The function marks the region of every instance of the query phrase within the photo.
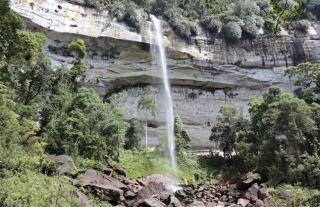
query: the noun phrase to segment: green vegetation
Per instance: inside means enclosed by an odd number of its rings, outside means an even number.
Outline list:
[[[141,31],[141,22],[148,19],[148,14],[153,14],[167,21],[177,35],[189,41],[197,34],[197,25],[201,25],[213,38],[222,28],[226,28],[223,33],[226,39],[234,42],[242,38],[254,38],[258,35],[258,31],[262,29],[266,32],[271,32],[275,33],[280,31],[281,27],[286,28],[295,28],[299,30],[303,27],[307,26],[306,19],[315,20],[320,17],[320,4],[318,0],[224,0],[149,0],[145,1],[135,0],[88,0],[84,3],[90,7],[94,7],[100,9],[108,9],[112,15],[120,21],[124,21],[131,27],[137,31]]]
[[[103,102],[100,96],[92,89],[85,88],[83,83],[87,66],[83,60],[87,53],[86,42],[80,39],[71,41],[68,48],[74,59],[73,65],[70,69],[64,68],[53,69],[44,54],[43,45],[47,43],[44,34],[26,31],[23,21],[13,14],[5,1],[0,1],[0,8],[0,187],[0,206],[6,207],[41,206],[79,206],[76,189],[66,180],[58,176],[57,163],[45,159],[50,154],[65,154],[72,157],[76,166],[72,167],[75,173],[89,169],[102,169],[108,162],[123,166],[131,178],[142,178],[154,173],[171,173],[165,154],[166,142],[162,140],[154,149],[142,149],[141,141],[145,136],[145,125],[141,120],[132,119],[126,124],[115,96]],[[277,186],[274,194],[280,204],[295,206],[319,206],[320,194],[318,190],[312,190],[320,187],[320,67],[319,63],[303,63],[287,70],[286,74],[295,80],[296,94],[284,93],[278,88],[272,87],[260,97],[251,100],[249,106],[250,117],[244,117],[233,105],[225,105],[220,109],[216,124],[212,127],[210,140],[217,143],[224,156],[212,154],[205,156],[197,156],[191,153],[191,140],[180,118],[176,115],[174,128],[178,169],[178,175],[182,183],[211,183],[218,182],[218,175],[222,172],[224,177],[230,177],[251,171],[261,174],[262,182]],[[139,16],[136,9],[143,7],[146,13],[154,13],[165,18],[180,35],[188,39],[196,33],[195,23],[203,18],[202,26],[211,32],[217,32],[221,29],[227,41],[238,41],[242,38],[254,38],[258,29],[269,24],[271,30],[279,30],[280,26],[290,26],[294,23],[297,29],[305,31],[310,23],[303,18],[315,15],[310,19],[318,17],[318,1],[309,1],[306,5],[299,1],[235,1],[231,0],[223,1],[208,0],[186,1],[179,0],[171,1],[160,0],[154,1],[87,1],[93,7],[104,6],[110,9],[119,20],[128,22],[133,27],[139,27]],[[146,117],[155,116],[156,108],[152,88],[146,88],[137,108],[145,111]],[[284,189],[289,189],[294,195],[291,200],[284,199],[282,193]],[[92,206],[109,206],[92,196]],[[311,13],[301,14],[306,9]]]
[[[281,185],[276,188],[272,193],[273,196],[277,204],[278,205],[282,207],[288,206],[297,207],[312,207],[319,206],[320,204],[320,192],[319,190],[306,188],[296,186],[286,185]],[[285,194],[284,192],[289,192],[289,194],[292,194],[292,198],[288,198]]]
[[[156,105],[155,100],[154,94],[155,92],[153,88],[149,86],[148,86],[144,88],[144,93],[138,103],[138,109],[143,110],[145,114],[145,136],[145,147],[148,147],[148,119],[151,115],[151,117],[155,117],[156,113],[158,110]]]
[[[191,147],[190,141],[191,143],[191,138],[188,134],[186,130],[185,130],[182,122],[179,116],[176,116],[175,118],[174,127],[175,141],[176,149],[176,153],[178,157],[183,158],[184,155],[185,157],[184,153],[190,151]]]
[[[82,83],[86,67],[82,61],[87,51],[84,40],[75,40],[70,43],[69,48],[75,58],[74,66],[70,69],[61,68],[54,70],[43,53],[43,46],[46,42],[46,37],[41,33],[34,33],[25,31],[24,24],[21,19],[14,15],[5,1],[0,1],[0,8],[0,93],[0,184],[2,188],[0,195],[0,206],[6,207],[43,206],[81,206],[75,189],[68,181],[55,176],[57,172],[56,162],[46,160],[48,153],[59,154],[67,154],[73,157],[79,169],[97,168],[102,163],[119,158],[119,150],[123,145],[126,128],[121,113],[113,103],[103,103],[98,94],[91,89],[83,88]]]
[[[127,130],[126,135],[125,149],[132,150],[141,148],[141,139],[144,137],[145,133],[145,129],[144,125],[142,121],[136,118],[133,118],[129,120],[129,126]]]
[[[150,175],[155,174],[173,174],[172,170],[169,163],[167,159],[162,156],[156,151],[149,150],[139,151],[132,151],[126,150],[120,152],[120,163],[126,171],[129,178],[144,178]],[[222,163],[213,162],[208,157],[199,157],[190,153],[185,155],[183,160],[180,159],[178,163],[178,175],[181,182],[185,184],[196,183],[214,183],[218,182],[217,176],[221,169]],[[216,165],[211,165],[213,163]]]
[[[41,207],[45,206],[50,207],[58,206],[71,207],[79,207],[81,206],[76,197],[76,192],[73,186],[67,181],[60,178],[56,178],[48,177],[39,173],[29,171],[25,171],[27,172],[17,174],[11,177],[7,178],[0,179],[0,184],[2,188],[0,195],[0,205],[7,207],[26,207],[24,206]]]
[[[82,58],[86,56],[87,52],[87,50],[85,42],[81,39],[76,39],[78,40],[73,40],[68,46],[68,47],[71,51],[75,53],[75,54],[78,58]]]
[[[210,139],[219,143],[219,147],[225,154],[227,153],[231,169],[240,172],[254,171],[259,173],[264,181],[268,181],[270,184],[289,183],[312,187],[319,187],[320,173],[319,174],[320,161],[319,146],[320,142],[319,129],[319,111],[320,105],[316,103],[316,98],[319,93],[317,86],[318,79],[317,75],[320,70],[317,63],[303,63],[295,67],[292,67],[287,70],[288,75],[297,77],[296,85],[299,87],[297,95],[304,99],[300,99],[289,93],[284,93],[278,88],[271,88],[261,97],[252,99],[249,105],[250,119],[246,120],[236,112],[235,107],[227,105],[221,108],[216,124],[212,127],[212,134]]]
[[[235,144],[236,140],[239,140],[247,130],[248,121],[244,119],[243,115],[238,115],[236,109],[233,105],[226,105],[222,107],[221,108],[217,117],[217,124],[212,127],[211,131],[211,135],[209,139],[214,142],[219,143],[219,148],[223,151],[224,155],[225,156],[230,157],[235,149]]]
[[[124,140],[124,123],[119,114],[114,110],[110,104],[102,103],[100,98],[92,89],[80,88],[79,92],[73,95],[70,99],[65,101],[60,113],[56,114],[49,123],[45,133],[47,145],[47,149],[50,153],[57,154],[67,154],[76,156],[79,155],[82,157],[97,160],[102,160],[108,158],[118,158],[118,151]]]
[[[320,93],[320,63],[315,63],[305,62],[307,63],[302,63],[297,66],[293,67],[291,67],[286,71],[287,75],[292,78],[296,78],[295,82],[295,86],[297,86],[298,87],[295,92],[298,97],[305,100],[306,102],[310,104],[314,102],[319,103],[320,103],[319,97],[318,99],[316,95]]]

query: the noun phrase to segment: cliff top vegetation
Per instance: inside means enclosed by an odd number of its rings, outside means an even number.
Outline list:
[[[318,20],[320,16],[320,0],[85,0],[84,5],[90,7],[101,9],[108,9],[117,20],[126,22],[129,26],[138,31],[141,29],[141,22],[149,18],[149,14],[153,14],[167,21],[176,33],[176,34],[185,39],[189,40],[198,33],[200,27],[204,29],[210,36],[216,37],[218,33],[223,35],[229,41],[236,41],[242,38],[254,38],[263,33],[274,33],[279,32],[282,28],[299,30],[305,33],[310,25],[310,21]],[[78,3],[81,1],[75,0],[68,0],[72,3]]]

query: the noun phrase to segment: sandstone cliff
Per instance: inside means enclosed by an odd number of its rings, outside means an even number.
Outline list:
[[[168,52],[168,66],[170,73],[175,112],[179,114],[192,138],[194,148],[206,148],[210,145],[208,139],[210,132],[210,128],[221,105],[225,103],[233,103],[246,114],[248,101],[253,97],[260,95],[271,85],[277,85],[286,91],[293,91],[293,86],[288,78],[283,75],[285,68],[306,60],[320,60],[320,25],[314,24],[309,30],[309,34],[300,34],[296,32],[283,32],[280,36],[274,37],[263,35],[252,41],[244,40],[237,44],[228,44],[221,38],[207,38],[208,35],[199,28],[199,34],[189,42],[179,39],[164,21],[165,35],[164,39]],[[152,60],[149,53],[151,39],[150,34],[151,23],[147,21],[143,23],[141,32],[137,34],[124,24],[118,22],[110,17],[107,11],[100,11],[67,2],[63,0],[11,0],[11,8],[18,14],[26,19],[30,29],[44,31],[50,40],[45,50],[54,67],[70,67],[75,59],[67,51],[67,44],[72,40],[80,37],[85,40],[90,49],[85,61],[88,66],[86,84],[96,89],[102,97],[106,97],[113,93],[118,93],[125,110],[127,119],[135,115],[145,117],[142,111],[137,111],[137,104],[139,99],[143,94],[143,87],[150,84],[159,89],[156,97],[160,111],[155,118],[149,116],[150,125],[149,134],[152,144],[157,144],[157,138],[162,136],[164,129],[162,108],[166,104],[161,102],[160,77],[160,69],[151,67]]]

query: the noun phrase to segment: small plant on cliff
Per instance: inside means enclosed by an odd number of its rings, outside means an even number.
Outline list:
[[[222,23],[219,19],[218,17],[212,15],[210,16],[205,17],[203,21],[202,20],[202,25],[209,31],[213,33],[217,33],[221,28],[222,27]]]
[[[230,22],[223,26],[223,33],[226,40],[230,42],[234,42],[240,40],[242,36],[242,30],[238,23],[236,22]]]
[[[75,40],[71,41],[69,45],[68,44],[68,48],[72,51],[70,52],[74,52],[77,57],[81,59],[85,57],[87,53],[87,48],[85,43],[84,40],[80,39]]]

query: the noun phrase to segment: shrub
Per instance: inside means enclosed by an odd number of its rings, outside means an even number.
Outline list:
[[[286,184],[287,185],[281,185],[276,187],[271,193],[278,207],[279,206],[283,206],[300,207],[313,207],[320,206],[320,194],[319,190],[300,187],[298,186],[294,186]],[[283,195],[285,191],[291,191],[293,195],[291,199],[287,199],[289,198]]]
[[[295,166],[291,166],[290,170],[290,174],[291,182],[299,182],[304,186],[310,186],[315,188],[319,188],[320,186],[320,157],[316,155],[312,156],[305,154],[306,155],[302,155],[303,162],[302,163]]]
[[[126,9],[125,4],[124,4],[120,1],[115,1],[112,5],[110,9],[111,15],[116,18],[117,18],[118,21],[122,21],[125,15],[126,11]]]
[[[213,16],[206,16],[202,22],[201,22],[202,24],[209,32],[216,33],[219,31],[222,26],[222,23],[221,22],[217,17]]]
[[[87,48],[85,43],[84,40],[80,39],[76,39],[78,40],[73,40],[68,46],[69,49],[73,52],[75,52],[78,58],[84,58],[86,56],[87,52]]]
[[[257,27],[255,19],[252,17],[246,17],[244,21],[244,26],[243,24],[242,29],[245,33],[246,34],[251,38],[255,38],[257,36],[258,32],[258,27]]]
[[[138,15],[136,11],[136,6],[134,2],[129,1],[129,2],[125,4],[125,13],[123,17],[123,21],[124,21],[131,27],[138,31],[140,31],[140,20]]]
[[[45,206],[48,207],[60,206],[69,207],[79,207],[81,206],[79,202],[76,197],[76,192],[72,185],[67,181],[58,178],[48,177],[38,173],[27,171],[27,172],[16,175],[12,177],[0,179],[0,185],[2,188],[0,192],[0,206],[7,207],[26,207],[24,206],[41,207]]]
[[[229,22],[223,26],[223,33],[226,40],[232,42],[240,40],[242,36],[242,32],[241,28],[237,22]]]
[[[280,0],[279,3],[279,5],[283,7],[283,8],[287,10],[291,10],[296,4],[297,3],[293,0]]]

